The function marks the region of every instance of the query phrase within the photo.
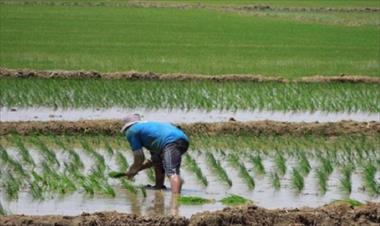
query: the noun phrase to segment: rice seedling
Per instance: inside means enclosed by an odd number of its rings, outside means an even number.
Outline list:
[[[331,160],[327,159],[329,158],[325,158],[322,156],[320,156],[319,159],[321,163],[321,167],[320,165],[321,170],[326,174],[326,176],[332,175],[331,174],[333,171],[333,169],[332,165]]]
[[[208,183],[207,179],[202,172],[202,171],[196,162],[189,154],[185,154],[184,157],[184,162],[186,166],[187,167],[188,167],[190,171],[191,171],[195,174],[197,179],[203,186],[207,187]]]
[[[113,188],[105,181],[104,180],[100,187],[102,192],[107,195],[113,197],[117,196],[116,195],[116,194]]]
[[[316,84],[292,84],[237,82],[220,83],[211,81],[142,81],[74,79],[40,79],[36,78],[30,79],[1,78],[0,88],[2,91],[0,95],[0,100],[6,107],[22,106],[27,107],[31,106],[63,107],[61,108],[79,107],[106,108],[116,106],[132,108],[147,107],[156,109],[160,108],[203,109],[207,110],[216,109],[229,109],[234,110],[238,109],[255,110],[265,109],[270,110],[285,111],[318,110],[331,112],[344,111],[380,112],[380,105],[378,97],[380,93],[376,84],[350,84],[346,83]],[[141,95],[141,89],[146,91]]]
[[[2,205],[0,201],[0,216],[4,216],[8,214],[7,213],[3,206]]]
[[[116,161],[119,167],[119,171],[124,172],[128,171],[129,165],[126,158],[125,158],[121,152],[117,151],[114,153],[116,153],[115,156],[116,154],[115,158],[116,156]]]
[[[55,143],[61,148],[69,154],[69,157],[72,163],[72,165],[80,169],[82,169],[84,168],[84,164],[81,159],[78,153],[73,150],[73,149],[66,146],[63,142],[58,139],[55,139]]]
[[[147,197],[146,188],[144,186],[141,186],[139,187],[142,194],[145,199]]]
[[[297,192],[301,192],[303,190],[304,186],[304,179],[302,175],[300,173],[296,168],[293,168],[291,179],[291,184],[294,189],[296,189]]]
[[[281,186],[280,178],[276,172],[272,172],[271,175],[271,182],[272,186],[275,190],[279,190]]]
[[[95,161],[95,165],[93,170],[97,170],[102,175],[104,172],[106,168],[106,165],[104,157],[100,154],[95,151],[86,141],[82,140],[81,143],[82,146],[86,153],[92,157]]]
[[[232,194],[220,200],[220,202],[224,204],[225,205],[236,205],[243,204],[251,202],[251,201],[245,198],[238,195],[236,195]]]
[[[202,198],[203,197],[191,196],[181,196],[177,197],[178,204],[189,205],[202,205],[208,203],[215,201],[214,200]]]
[[[342,191],[348,194],[350,194],[352,191],[352,181],[351,176],[354,168],[353,167],[353,166],[348,164],[348,165],[343,166],[343,167],[341,170],[342,177],[340,180],[340,187]]]
[[[221,180],[231,187],[232,185],[232,181],[231,181],[223,167],[221,166],[219,161],[216,160],[212,153],[206,153],[206,159],[208,163],[213,170],[219,178]]]
[[[250,189],[254,189],[255,185],[254,179],[250,176],[246,168],[243,163],[241,163],[237,156],[233,154],[229,154],[228,156],[228,160],[232,166],[238,169],[239,171],[239,175],[244,181]]]
[[[362,174],[363,182],[365,189],[370,195],[375,196],[380,194],[380,188],[375,178],[376,172],[376,167],[370,162],[365,163],[367,164],[363,164],[363,169]]]
[[[17,178],[13,177],[12,173],[8,172],[6,176],[6,178],[3,185],[8,199],[10,200],[14,200],[18,198],[18,194],[20,190],[21,186],[21,184],[20,180],[16,179]]]
[[[12,158],[3,147],[4,146],[0,145],[0,157],[4,165],[8,166],[10,168],[17,174],[23,178],[28,176],[26,172],[20,163]]]
[[[29,189],[31,194],[33,198],[33,199],[38,200],[43,200],[43,192],[44,194],[43,186],[37,181],[31,181],[33,182],[29,182]]]
[[[301,173],[306,176],[307,175],[308,175],[311,169],[311,167],[310,163],[307,158],[305,152],[301,151],[303,152],[299,152],[298,157],[298,168]]]
[[[276,151],[275,158],[274,160],[277,171],[278,172],[280,176],[284,176],[286,172],[287,169],[286,164],[286,160],[282,154],[278,151]]]
[[[260,155],[255,155],[257,156],[250,156],[251,161],[253,164],[254,169],[256,173],[260,175],[264,175],[265,173],[265,168],[263,164],[262,159]]]
[[[148,168],[147,170],[146,168],[146,173],[148,178],[150,182],[155,182],[155,174],[153,169],[152,168]]]
[[[363,204],[363,203],[357,200],[353,199],[345,199],[341,200],[335,200],[328,205],[336,205],[347,204],[351,206],[351,207],[355,207],[362,206]]]
[[[22,159],[24,162],[29,164],[33,167],[35,167],[35,163],[27,148],[24,145],[20,138],[16,136],[13,137],[14,142],[17,147]]]
[[[134,194],[137,194],[138,191],[136,187],[129,182],[128,180],[124,179],[122,179],[121,182],[122,187],[126,189],[128,191]]]
[[[50,149],[37,137],[33,137],[31,140],[32,143],[37,147],[41,154],[49,164],[54,164],[52,165],[60,166],[60,164],[56,156],[55,152]]]
[[[321,169],[317,169],[316,172],[316,179],[317,177],[319,191],[321,194],[325,194],[327,192],[328,186],[327,182],[328,180],[328,176],[325,171]]]
[[[105,149],[109,156],[112,157],[114,155],[114,151],[110,144],[106,141],[104,141],[105,145]]]

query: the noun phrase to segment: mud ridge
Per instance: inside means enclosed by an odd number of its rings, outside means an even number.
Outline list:
[[[179,124],[177,125],[190,135],[195,135],[199,134],[208,135],[221,135],[225,134],[242,135],[284,135],[288,134],[293,135],[310,135],[331,136],[359,134],[373,136],[380,134],[380,122],[373,121],[371,122],[365,122],[347,121],[320,123],[316,122],[312,123],[296,123],[269,121],[264,121],[241,122],[237,121],[209,123],[198,122],[200,123]],[[14,133],[22,135],[39,134],[61,134],[98,135],[96,134],[113,135],[118,134],[122,125],[120,121],[114,120],[86,120],[82,121],[42,121],[12,122],[0,122],[0,135],[5,135]]]
[[[99,212],[91,214],[84,213],[78,216],[61,216],[57,215],[39,216],[11,215],[0,218],[0,225],[8,226],[13,225],[59,225],[82,226],[89,225],[93,226],[124,225],[203,225],[211,226],[236,225],[380,225],[380,203],[369,203],[364,206],[355,207],[345,204],[329,205],[318,208],[284,209],[268,210],[252,205],[242,206],[230,208],[226,208],[220,211],[212,212],[204,212],[193,215],[189,220],[183,217],[169,216],[143,216],[114,212]]]
[[[270,11],[275,12],[337,12],[348,13],[352,12],[369,13],[373,13],[380,12],[380,8],[376,7],[274,7],[269,5],[257,4],[250,4],[239,6],[230,5],[226,4],[221,6],[208,4],[196,3],[192,4],[188,3],[172,3],[164,2],[166,3],[142,1],[127,1],[129,2],[117,1],[113,2],[105,1],[78,2],[72,1],[47,1],[39,0],[23,1],[1,0],[0,4],[7,5],[37,5],[56,6],[79,7],[125,7],[148,8],[159,8],[180,9],[184,10],[189,9],[197,9],[220,10],[229,11],[252,12],[266,12]]]
[[[135,71],[103,73],[94,71],[65,71],[61,70],[49,71],[41,71],[25,69],[9,69],[0,67],[0,78],[5,77],[30,78],[32,77],[43,78],[82,78],[105,79],[114,79],[137,80],[158,80],[197,81],[203,81],[207,80],[220,82],[221,81],[241,81],[264,82],[270,82],[287,83],[291,82],[298,83],[327,83],[331,82],[340,83],[369,83],[380,84],[380,77],[375,77],[359,75],[344,75],[344,74],[337,76],[322,76],[318,75],[305,77],[298,79],[290,80],[277,76],[250,75],[246,74],[209,75],[185,74],[162,74],[151,72],[139,72]]]

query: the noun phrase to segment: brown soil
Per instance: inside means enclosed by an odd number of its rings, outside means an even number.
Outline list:
[[[239,225],[380,225],[380,203],[370,203],[363,206],[357,207],[353,207],[347,204],[330,205],[319,208],[286,209],[274,210],[268,210],[251,205],[229,208],[214,212],[205,212],[193,215],[189,220],[183,217],[165,216],[160,216],[144,217],[131,214],[127,214],[114,212],[100,212],[92,214],[88,214],[84,213],[78,216],[35,216],[15,215],[0,217],[0,225],[8,226],[15,225],[46,225],[44,226],[55,225],[82,226],[89,225],[93,226],[100,225],[176,225],[202,225],[206,226]]]
[[[26,78],[30,77],[49,78],[88,78],[111,79],[142,80],[159,80],[198,81],[208,80],[213,81],[241,81],[264,82],[270,82],[287,83],[291,82],[300,83],[326,83],[330,82],[363,83],[371,83],[380,84],[380,77],[374,77],[358,75],[323,76],[316,75],[316,76],[303,77],[299,79],[290,80],[277,76],[247,75],[242,74],[218,75],[207,75],[185,74],[162,74],[150,72],[135,72],[137,71],[120,72],[102,73],[94,71],[39,71],[24,69],[9,69],[0,67],[0,77],[15,77]]]
[[[150,8],[161,8],[180,9],[184,10],[189,9],[197,9],[220,10],[232,11],[249,12],[273,11],[282,12],[341,12],[346,13],[350,12],[373,13],[380,12],[380,8],[376,7],[355,7],[357,8],[344,7],[276,7],[268,5],[256,4],[249,4],[240,6],[236,6],[228,4],[220,5],[205,4],[199,3],[178,3],[146,1],[142,0],[118,1],[113,1],[100,0],[88,2],[64,1],[25,0],[24,1],[4,0],[0,2],[0,4],[9,5],[7,4],[28,5],[38,5],[61,6],[70,6],[93,7],[127,7]]]
[[[202,134],[207,135],[216,135],[231,134],[240,135],[244,134],[261,135],[283,135],[287,134],[296,135],[312,135],[331,136],[361,134],[366,135],[376,135],[380,134],[380,122],[373,121],[371,122],[362,122],[348,121],[321,123],[316,122],[312,123],[295,123],[268,121],[261,121],[247,122],[232,121],[228,122],[206,123],[200,123],[178,124],[182,129],[190,135]],[[38,121],[18,122],[0,122],[0,135],[15,133],[23,135],[34,134],[79,134],[83,135],[88,134],[100,134],[111,135],[118,134],[121,127],[121,122],[116,120],[89,120],[85,121],[48,121],[42,122]]]

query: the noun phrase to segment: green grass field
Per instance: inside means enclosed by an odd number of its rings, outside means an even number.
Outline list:
[[[114,7],[54,6],[32,4],[22,5],[15,3],[1,5],[0,24],[1,29],[0,42],[0,66],[13,68],[84,70],[113,71],[133,70],[166,73],[215,74],[251,74],[278,75],[290,78],[312,75],[328,75],[351,74],[380,76],[380,39],[379,14],[368,13],[364,14],[352,13],[352,18],[361,18],[356,26],[340,25],[350,18],[350,14],[309,14],[316,17],[302,21],[302,15],[253,15],[213,10],[191,9],[186,10],[125,7],[118,8]],[[306,1],[299,4],[294,1],[281,1],[280,6],[292,5],[297,6],[376,7],[377,1],[318,1],[320,5]],[[248,1],[226,1],[220,2],[206,1],[210,4],[244,4]],[[277,1],[269,1],[275,5]]]

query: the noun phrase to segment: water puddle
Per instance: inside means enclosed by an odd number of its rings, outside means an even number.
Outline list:
[[[292,112],[270,111],[248,111],[244,110],[232,111],[215,110],[207,111],[196,109],[191,110],[169,109],[146,109],[142,108],[130,109],[117,108],[101,109],[63,109],[41,108],[10,108],[2,107],[0,110],[0,121],[39,121],[62,120],[68,121],[87,120],[114,119],[120,119],[131,113],[139,113],[143,115],[145,120],[160,121],[169,121],[175,123],[210,122],[217,122],[228,121],[232,119],[239,121],[256,121],[267,120],[289,122],[335,122],[345,120],[350,120],[362,122],[373,121],[380,121],[380,113],[356,112],[324,112],[320,111],[310,112]]]

